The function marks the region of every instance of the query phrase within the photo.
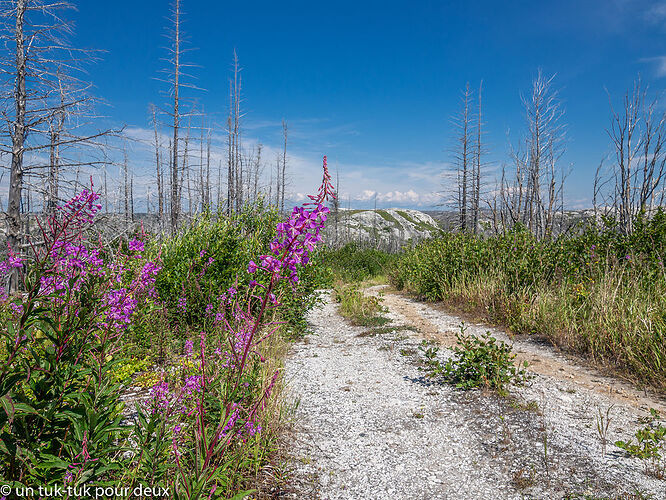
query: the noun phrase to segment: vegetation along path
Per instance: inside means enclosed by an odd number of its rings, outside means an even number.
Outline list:
[[[462,321],[433,307],[390,292],[383,298],[389,325],[373,329],[349,325],[337,312],[335,303],[328,294],[324,304],[309,315],[313,333],[294,347],[286,363],[287,379],[293,399],[298,400],[290,449],[298,498],[441,498],[445,499],[548,498],[666,498],[666,482],[663,478],[663,461],[632,457],[614,444],[617,440],[631,441],[637,429],[651,425],[649,408],[664,411],[663,401],[637,392],[623,384],[602,377],[545,347],[525,340],[511,343],[520,360],[529,360],[532,377],[524,386],[512,386],[505,396],[493,391],[463,391],[425,376],[420,346],[425,337],[447,346],[456,342],[452,332]],[[481,335],[487,328],[471,324],[466,332]],[[498,340],[510,340],[500,331],[489,331]],[[383,287],[371,287],[365,293],[376,294]]]

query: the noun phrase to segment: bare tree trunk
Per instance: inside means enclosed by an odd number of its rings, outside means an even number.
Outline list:
[[[181,43],[180,18],[180,0],[175,0],[174,11],[174,20],[173,60],[173,131],[172,154],[171,207],[171,230],[173,234],[177,231],[180,208],[180,194],[178,174],[178,155],[180,119],[180,100],[179,96]]]
[[[462,231],[467,231],[467,210],[469,159],[469,138],[468,134],[469,124],[469,101],[471,94],[469,87],[469,83],[467,83],[463,96],[464,102],[462,121],[462,134],[460,139],[461,143],[461,166],[462,170],[461,187],[460,214],[460,227]]]
[[[23,161],[26,130],[25,124],[26,118],[26,61],[24,33],[24,19],[26,7],[26,0],[16,0],[15,40],[16,48],[14,101],[15,111],[14,122],[11,131],[12,151],[7,215],[9,224],[8,239],[8,246],[15,250],[19,249],[21,234],[21,200],[23,184]],[[10,278],[10,291],[18,288],[18,271],[15,271]]]
[[[51,137],[50,150],[50,157],[48,189],[47,212],[52,214],[57,206],[59,195],[59,180],[60,158],[60,137],[62,133],[64,125],[65,110],[64,101],[64,93],[61,82],[59,80],[60,100],[60,111],[53,116],[50,121],[50,133]]]
[[[186,180],[188,196],[188,214],[191,219],[192,213],[192,207],[193,203],[192,194],[190,174],[189,161],[189,151],[190,133],[191,129],[189,123],[188,125],[187,134],[185,138],[183,156],[181,178]],[[182,189],[182,181],[181,183],[181,191]]]
[[[126,223],[129,219],[130,212],[129,209],[129,196],[128,173],[128,158],[126,146],[125,145],[124,152],[123,171],[123,175],[124,183],[123,181],[124,203],[124,215]]]
[[[152,105],[152,117],[154,128],[154,143],[155,149],[156,171],[156,176],[158,195],[158,219],[160,227],[162,226],[164,214],[164,203],[163,188],[162,171],[160,153],[160,146],[157,123],[156,111],[156,107]]]
[[[227,124],[228,130],[228,156],[227,161],[228,165],[227,188],[227,214],[230,215],[232,211],[235,200],[235,177],[233,155],[233,135],[231,126],[232,120],[232,113],[231,108],[233,100],[232,100],[230,92],[230,110]]]
[[[134,221],[135,219],[134,200],[133,179],[133,174],[130,178],[130,212],[131,220]]]
[[[283,132],[283,147],[282,160],[281,181],[282,191],[281,189],[280,207],[280,211],[283,212],[284,210],[284,202],[286,187],[286,176],[287,154],[287,123],[283,118],[282,122]]]
[[[634,82],[632,90],[625,93],[622,114],[615,112],[611,104],[612,120],[608,133],[613,143],[616,155],[615,182],[612,204],[619,221],[620,228],[626,235],[632,232],[635,217],[640,214],[649,215],[658,195],[660,205],[663,200],[664,180],[666,173],[666,112],[662,111],[657,117],[658,99],[648,101],[647,87],[643,88],[640,78]]]
[[[257,151],[254,169],[254,182],[253,184],[254,200],[257,201],[259,194],[259,181],[261,174],[262,169],[261,162],[262,145],[260,142],[257,147]]]
[[[205,191],[205,195],[204,204],[208,209],[212,210],[211,203],[212,205],[211,194],[211,149],[212,133],[210,128],[208,128],[207,131],[206,162],[206,168]]]
[[[241,134],[240,123],[241,113],[240,109],[241,91],[242,80],[241,80],[239,63],[236,51],[234,49],[233,66],[233,106],[233,159],[235,183],[235,208],[238,212],[242,207],[244,201],[243,184],[243,172],[241,154],[242,154],[241,143]]]
[[[474,188],[473,199],[473,230],[474,234],[477,234],[479,222],[480,198],[481,159],[483,153],[482,148],[482,87],[483,83],[482,80],[479,86],[478,101],[477,134],[475,162]]]
[[[280,207],[281,191],[284,188],[281,184],[281,169],[280,165],[281,161],[280,154],[276,152],[276,193],[275,206],[278,211]]]

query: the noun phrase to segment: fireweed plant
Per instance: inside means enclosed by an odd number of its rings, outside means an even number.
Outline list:
[[[164,453],[171,453],[175,463],[173,474],[169,474],[171,467],[162,467],[159,472],[170,486],[173,494],[187,498],[209,497],[234,491],[237,486],[231,483],[233,471],[240,466],[250,450],[260,442],[262,431],[262,415],[278,377],[275,370],[262,385],[261,365],[266,361],[259,348],[281,325],[272,313],[281,307],[280,297],[275,294],[278,283],[286,280],[295,286],[298,282],[298,268],[308,264],[312,250],[321,239],[320,232],[324,225],[328,211],[324,204],[333,191],[324,157],[324,176],[318,194],[310,197],[311,202],[294,208],[288,220],[277,225],[277,235],[270,245],[270,252],[248,263],[247,272],[258,278],[251,280],[247,294],[241,297],[236,287],[230,287],[217,297],[217,302],[206,307],[206,318],[197,342],[191,340],[186,342],[179,377],[170,384],[164,380],[153,387],[151,405],[139,411],[139,419],[150,432],[140,434],[140,440],[149,444],[135,466],[144,470],[136,477],[144,477],[155,469],[156,457]],[[180,308],[188,307],[185,303],[179,303]]]
[[[97,202],[99,196],[90,186],[39,224],[42,242],[38,245],[30,242],[29,257],[24,260],[9,249],[9,259],[0,266],[0,271],[5,277],[16,268],[21,270],[23,294],[2,297],[11,315],[0,328],[4,350],[0,363],[0,402],[5,412],[0,412],[0,476],[15,485],[79,484],[86,481],[108,479],[120,468],[121,408],[118,396],[120,385],[112,382],[111,371],[120,358],[121,339],[130,325],[134,310],[154,293],[153,284],[160,265],[142,259],[143,243],[139,240],[130,241],[130,252],[117,251],[113,256],[103,248],[101,242],[91,243],[84,236],[100,206]]]
[[[0,330],[5,342],[0,368],[0,454],[0,476],[16,485],[81,485],[89,483],[134,487],[167,488],[171,498],[217,498],[232,495],[245,485],[238,473],[252,468],[262,456],[264,412],[278,378],[278,371],[268,371],[261,345],[279,329],[282,281],[297,286],[299,268],[308,264],[329,210],[323,205],[333,191],[324,156],[324,176],[317,195],[302,207],[295,207],[288,220],[277,225],[277,235],[266,254],[248,263],[247,274],[252,277],[248,291],[241,293],[233,286],[211,298],[196,336],[185,341],[182,353],[160,376],[146,400],[137,404],[132,419],[120,399],[123,381],[113,376],[114,366],[128,356],[126,336],[142,313],[172,307],[182,314],[189,307],[185,298],[172,306],[162,303],[154,285],[160,271],[160,258],[145,259],[143,234],[112,252],[83,237],[100,207],[92,187],[76,196],[43,224],[40,245],[31,245],[32,255],[25,261],[12,252],[0,268],[4,276],[21,267],[25,294],[3,298],[9,320]],[[202,278],[216,257],[201,250],[199,257],[203,264],[195,279]],[[161,325],[181,330],[182,324]]]

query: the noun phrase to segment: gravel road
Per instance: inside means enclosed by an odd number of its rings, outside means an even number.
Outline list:
[[[424,337],[437,338],[445,345],[459,319],[434,308],[397,295],[387,296],[385,302],[393,330],[370,336],[367,328],[350,326],[339,314],[327,293],[324,304],[311,313],[309,320],[314,333],[293,346],[285,365],[289,396],[297,404],[288,453],[293,467],[291,498],[354,499],[443,499],[666,498],[666,482],[646,474],[643,462],[625,456],[612,442],[631,437],[650,406],[661,408],[664,401],[636,397],[625,388],[604,392],[609,379],[594,378],[594,372],[582,368],[547,347],[529,342],[515,343],[513,348],[537,367],[542,359],[551,368],[537,370],[529,386],[512,389],[509,398],[482,391],[465,392],[427,380],[419,369],[418,347]],[[610,407],[610,423],[605,451],[596,427],[599,411],[605,415]],[[506,338],[502,332],[471,324],[469,332],[476,334],[489,330],[498,338]]]

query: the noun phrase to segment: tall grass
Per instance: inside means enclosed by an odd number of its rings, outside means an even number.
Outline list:
[[[396,288],[408,290],[427,300],[436,300],[473,309],[487,319],[506,325],[516,333],[544,335],[556,345],[587,357],[599,365],[608,366],[634,379],[664,390],[666,386],[666,276],[663,262],[666,245],[666,216],[660,211],[653,219],[637,219],[635,233],[627,236],[618,233],[610,220],[601,228],[589,228],[574,236],[563,236],[551,241],[537,241],[526,231],[520,228],[501,236],[485,238],[462,234],[448,234],[421,244],[403,254],[389,275]]]

